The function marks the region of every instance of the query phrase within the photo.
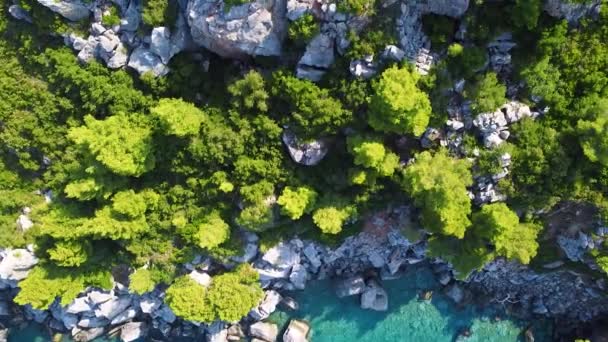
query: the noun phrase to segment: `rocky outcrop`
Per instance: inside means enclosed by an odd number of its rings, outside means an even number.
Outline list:
[[[515,101],[511,101],[502,106],[494,112],[490,113],[484,113],[480,114],[474,119],[473,124],[479,131],[483,139],[485,147],[490,148],[495,147],[503,143],[510,135],[510,133],[507,126],[524,118],[529,117],[534,119],[541,114],[538,112],[531,111],[530,107],[520,102]]]
[[[573,237],[562,235],[558,235],[557,240],[558,244],[569,260],[574,261],[572,262],[584,261],[585,254],[590,246],[591,239],[583,232],[579,231],[577,235]]]
[[[288,326],[285,331],[283,335],[283,342],[309,342],[307,337],[310,330],[309,325],[305,322],[300,320],[293,320],[290,321]]]
[[[228,11],[221,0],[189,0],[187,8],[187,18],[194,42],[224,57],[235,58],[243,58],[247,56],[279,56],[281,52],[282,40],[286,30],[285,7],[285,0],[279,0],[272,2],[257,1],[232,7]]]
[[[510,32],[506,32],[496,37],[493,41],[488,44],[488,51],[490,58],[490,66],[494,72],[499,73],[505,74],[509,74],[512,70],[511,51],[516,45]]]
[[[424,75],[428,74],[435,58],[430,52],[431,44],[429,39],[424,33],[422,29],[422,16],[426,7],[425,5],[417,2],[409,2],[400,4],[401,15],[397,20],[396,27],[400,45],[406,59],[415,64],[417,71]]]
[[[595,0],[588,2],[580,2],[564,0],[545,0],[543,8],[549,15],[559,19],[565,19],[570,23],[575,23],[579,21],[584,17],[600,15],[601,0]]]
[[[334,53],[334,49],[335,39],[327,33],[321,33],[312,39],[312,40],[307,46],[304,54],[298,63],[296,73],[296,77],[307,79],[316,82],[320,81],[322,77],[330,66],[334,63],[335,58]]]
[[[308,166],[312,166],[316,165],[324,158],[328,151],[328,143],[325,139],[321,139],[308,142],[301,142],[291,131],[285,130],[282,135],[282,139],[286,146],[291,157],[296,163]]]
[[[486,294],[494,302],[509,306],[512,311],[524,317],[530,317],[535,314],[543,317],[554,318],[563,325],[569,322],[589,322],[595,318],[604,316],[608,314],[608,299],[596,283],[587,277],[571,271],[554,271],[542,273],[538,273],[520,264],[499,259],[489,264],[481,271],[473,274],[468,280],[467,287],[479,294]]]
[[[2,259],[0,263],[0,289],[12,288],[16,287],[18,281],[20,281],[26,278],[29,272],[38,262],[38,260],[30,249],[14,249],[12,250],[6,250],[1,253]]]
[[[269,323],[263,322],[257,322],[250,326],[249,332],[252,337],[260,339],[264,341],[271,342],[276,341],[278,334],[278,328],[276,324]]]
[[[388,310],[388,297],[387,293],[376,279],[371,279],[366,282],[366,287],[361,296],[361,309],[370,309],[376,311],[384,311]]]
[[[80,0],[37,0],[40,4],[48,8],[52,11],[57,13],[67,19],[73,21],[77,21],[82,20],[89,17],[90,13],[89,7]]]
[[[164,76],[169,72],[169,68],[164,64],[162,62],[160,57],[154,53],[150,49],[143,47],[139,47],[134,50],[130,56],[128,64],[129,67],[137,71],[140,75],[146,73],[150,72],[156,76]]]
[[[282,297],[279,293],[273,290],[265,291],[265,296],[261,303],[249,313],[249,316],[253,318],[254,320],[259,321],[263,320],[267,318],[276,310],[277,306],[281,301]]]

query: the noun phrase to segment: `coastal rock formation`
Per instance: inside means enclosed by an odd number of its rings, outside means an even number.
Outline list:
[[[361,309],[370,309],[376,311],[384,311],[388,310],[388,297],[387,293],[381,286],[378,281],[374,279],[371,279],[367,281],[365,289],[361,296]]]
[[[308,342],[307,338],[310,328],[308,324],[304,321],[292,319],[290,322],[283,335],[283,342]]]
[[[252,337],[261,339],[263,341],[272,342],[276,341],[278,334],[278,328],[276,324],[262,322],[258,322],[251,325],[249,331]]]
[[[189,0],[187,8],[187,19],[190,27],[193,40],[198,44],[224,57],[237,58],[244,58],[248,56],[279,56],[281,52],[282,40],[285,33],[286,24],[285,11],[285,0],[270,2],[257,1],[232,7],[228,10],[221,0]]]
[[[12,288],[16,287],[18,281],[25,279],[30,271],[38,262],[38,260],[30,250],[26,249],[14,249],[12,250],[6,250],[1,252],[2,260],[0,263],[0,289]]]

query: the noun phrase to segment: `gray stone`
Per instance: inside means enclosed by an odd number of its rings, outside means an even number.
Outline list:
[[[433,13],[433,14],[449,16],[455,18],[459,18],[465,13],[468,8],[469,0],[428,0],[421,2],[425,5],[424,10],[427,13]]]
[[[137,6],[138,1],[130,1],[127,9],[125,10],[121,19],[121,25],[120,27],[121,31],[127,31],[134,32],[138,29],[141,19],[140,11]]]
[[[297,0],[287,0],[287,18],[292,21],[294,21],[298,19],[306,13],[313,9],[314,1],[310,0],[305,0],[301,1]]]
[[[17,5],[11,5],[8,10],[11,15],[14,18],[18,20],[23,20],[27,22],[32,23],[33,22],[31,17],[29,13],[19,6]]]
[[[199,284],[204,287],[208,287],[211,285],[212,279],[207,273],[196,271],[198,270],[193,270],[188,276]]]
[[[588,247],[590,239],[585,233],[579,231],[576,237],[568,237],[560,234],[557,238],[558,244],[563,251],[570,260],[575,262],[579,261],[583,261],[584,256]]]
[[[111,325],[116,325],[121,324],[133,319],[137,314],[137,310],[132,307],[131,307],[116,316],[111,320]]]
[[[123,342],[130,342],[146,337],[148,333],[148,325],[144,322],[131,322],[124,325],[121,329],[120,337]]]
[[[66,312],[69,313],[73,314],[77,314],[90,311],[92,310],[92,306],[89,303],[89,301],[87,297],[80,297],[75,299],[74,299],[72,303],[67,306],[67,308]]]
[[[103,327],[107,326],[110,322],[108,319],[100,317],[84,317],[77,323],[78,327],[85,328],[96,328]]]
[[[166,75],[169,71],[168,67],[162,63],[161,59],[154,53],[148,49],[144,47],[137,47],[132,53],[129,60],[128,65],[131,68],[135,69],[140,75],[149,72],[156,76],[162,76]]]
[[[328,145],[326,141],[322,139],[304,143],[299,141],[299,139],[292,132],[285,130],[282,135],[282,139],[286,146],[291,157],[296,163],[308,166],[313,166],[318,164],[325,156],[328,152]]]
[[[87,295],[88,299],[92,306],[96,306],[103,303],[107,302],[112,299],[113,299],[117,298],[112,294],[108,292],[96,290],[91,290]]]
[[[103,335],[105,331],[105,329],[101,327],[84,330],[77,327],[76,327],[72,329],[72,336],[75,342],[86,342],[91,341]]]
[[[152,30],[151,37],[150,50],[161,58],[162,63],[167,64],[172,56],[171,34],[168,28],[164,27],[156,27]]]
[[[26,249],[16,249],[4,251],[4,256],[0,264],[0,281],[14,285],[18,282],[26,278],[31,268],[33,268],[38,262],[38,260],[33,253]]]
[[[150,294],[149,294],[142,296],[140,300],[140,308],[142,312],[146,314],[150,314],[157,310],[160,306],[161,306],[162,302],[159,298]]]
[[[206,328],[206,342],[228,342],[228,329],[226,328],[226,324],[220,321],[215,321]]]
[[[101,35],[107,30],[102,24],[98,23],[93,23],[91,26],[90,30],[92,35],[96,36],[100,36]]]
[[[254,259],[257,256],[258,252],[258,247],[256,243],[247,243],[244,248],[244,250],[243,255],[235,257],[231,257],[231,260],[238,263],[247,263]]]
[[[321,267],[322,263],[317,249],[313,243],[308,243],[302,252],[306,258],[310,263],[315,272]]]
[[[279,244],[271,248],[263,255],[262,259],[271,265],[275,268],[280,269],[290,269],[295,265],[300,263],[300,258],[299,254],[290,243],[279,242]]]
[[[308,79],[314,82],[320,81],[322,75],[333,63],[335,59],[334,52],[334,40],[328,34],[321,33],[313,38],[307,46],[304,54],[298,63],[296,74],[298,78]],[[317,73],[310,73],[305,71],[310,69],[318,71]]]
[[[289,324],[283,335],[283,342],[308,342],[307,336],[310,330],[309,326],[306,322],[299,320],[292,319]]]
[[[72,21],[78,21],[89,17],[90,13],[89,9],[84,3],[79,0],[37,0],[40,4],[59,14],[65,18]]]
[[[127,48],[121,43],[119,43],[113,52],[112,56],[107,60],[107,66],[112,69],[117,69],[125,66],[127,63],[129,57],[127,53]]]
[[[570,23],[576,23],[585,17],[598,14],[601,6],[601,0],[595,0],[588,2],[578,2],[559,0],[545,0],[543,8],[549,15],[561,19],[565,19]]]
[[[405,57],[405,52],[396,46],[392,45],[387,45],[384,50],[382,54],[382,58],[383,58],[399,62],[403,60]]]
[[[263,320],[267,318],[275,311],[277,306],[281,300],[281,295],[277,292],[273,290],[265,291],[265,296],[261,303],[255,308],[251,310],[249,314],[254,320],[259,321]]]
[[[362,276],[359,275],[348,278],[342,279],[337,280],[335,284],[335,291],[337,296],[341,298],[348,296],[356,295],[360,294],[364,292],[366,287],[365,282]]]
[[[28,216],[24,214],[20,214],[16,222],[17,227],[20,231],[25,232],[34,226],[34,224]]]
[[[464,292],[461,287],[456,284],[452,284],[452,285],[447,288],[446,288],[445,292],[446,296],[453,300],[456,304],[460,304],[463,301],[464,297]]]
[[[269,323],[263,322],[258,322],[251,325],[249,331],[251,336],[269,342],[275,342],[278,334],[278,328],[276,324]]]
[[[297,264],[293,266],[291,273],[289,277],[290,282],[293,284],[295,288],[301,290],[305,289],[306,283],[308,279],[308,273],[305,267],[299,264]]]
[[[361,296],[361,309],[370,309],[376,311],[384,311],[388,310],[388,296],[386,292],[380,285],[377,281],[372,279],[373,280],[368,281],[367,285],[364,291]]]
[[[171,309],[167,305],[163,304],[159,310],[156,311],[151,315],[155,318],[159,318],[168,323],[172,323],[176,320],[176,316]]]
[[[281,41],[286,28],[285,7],[285,0],[278,0],[266,3],[256,2],[231,7],[229,11],[225,11],[223,4],[213,0],[189,0],[187,8],[187,18],[191,31],[191,35],[194,42],[224,57],[235,58],[242,58],[247,55],[276,56],[281,55]]]
[[[102,317],[111,320],[126,310],[131,304],[132,300],[130,296],[124,296],[120,297],[115,297],[108,301],[101,304],[95,311],[96,317]]]

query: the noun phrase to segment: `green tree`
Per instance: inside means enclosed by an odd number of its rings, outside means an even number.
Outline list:
[[[85,263],[89,258],[92,253],[92,246],[90,241],[73,241],[69,240],[67,241],[57,241],[52,248],[48,249],[49,259],[55,262],[57,265],[65,267],[76,267]]]
[[[476,83],[472,88],[470,95],[472,101],[471,108],[475,113],[493,112],[495,110],[506,102],[506,87],[498,81],[496,73],[490,72],[483,76],[483,78]]]
[[[374,170],[379,175],[383,177],[388,177],[392,176],[395,170],[399,165],[399,157],[395,154],[387,150],[382,142],[378,139],[368,139],[361,136],[351,136],[347,138],[347,143],[349,152],[354,155],[354,160],[355,164]]]
[[[268,106],[267,102],[269,98],[269,94],[265,89],[265,84],[264,79],[259,72],[252,70],[246,74],[243,78],[236,81],[228,86],[228,91],[237,101],[234,102],[237,108],[245,110],[257,110],[260,112],[264,113],[268,111]]]
[[[175,4],[170,0],[144,0],[144,4],[142,14],[142,19],[145,24],[151,27],[166,26],[170,26],[175,19],[177,9]]]
[[[176,279],[169,287],[166,292],[165,301],[167,304],[176,315],[190,321],[203,322],[211,322],[215,320],[216,315],[207,295],[207,290],[187,275]]]
[[[193,105],[180,99],[161,99],[155,107],[151,108],[150,112],[159,120],[161,128],[166,133],[180,137],[198,135],[201,124],[205,121],[205,113]]]
[[[149,269],[145,268],[141,268],[134,271],[129,277],[130,282],[129,285],[129,289],[135,293],[142,295],[147,292],[152,291],[155,287],[155,283],[153,279],[152,273]]]
[[[118,175],[131,176],[138,176],[152,169],[155,163],[154,151],[152,137],[152,129],[138,118],[122,114],[118,114],[102,120],[97,120],[90,116],[85,117],[85,126],[69,129],[68,137],[110,170]]]
[[[211,249],[217,247],[229,239],[230,235],[230,227],[218,214],[212,214],[202,219],[202,221],[197,224],[197,231],[195,237],[198,246],[202,248]]]
[[[579,135],[580,144],[586,157],[593,162],[598,162],[604,166],[608,166],[608,113],[604,113],[604,115],[600,115],[594,121],[584,121],[582,120],[578,122],[577,128]]]
[[[289,217],[293,220],[299,219],[302,215],[310,213],[314,208],[318,195],[315,190],[307,186],[303,186],[295,188],[288,186],[283,191],[282,195],[278,198],[277,202],[281,207],[281,213]]]
[[[503,203],[496,203],[483,206],[480,211],[473,215],[473,224],[475,236],[489,241],[494,247],[497,254],[505,257],[511,260],[515,260],[527,265],[536,254],[539,246],[536,239],[541,227],[536,225],[527,223],[520,223],[518,216]]]
[[[515,5],[512,10],[512,19],[515,26],[523,28],[524,27],[528,29],[528,30],[532,30],[536,28],[540,15],[542,8],[542,2],[539,0],[516,0]]]
[[[417,88],[418,74],[414,72],[410,72],[407,68],[398,68],[394,66],[384,71],[377,82],[373,84],[374,93],[371,99],[369,111],[368,122],[375,130],[403,134],[411,134],[418,136],[423,134],[429,122],[431,111],[431,105],[427,95]]]
[[[317,22],[314,16],[310,13],[306,13],[289,24],[288,31],[288,37],[294,42],[305,45],[313,39],[320,31],[320,26]]]
[[[214,277],[208,294],[210,304],[215,308],[215,318],[228,322],[236,322],[240,320],[250,312],[254,307],[258,305],[264,296],[264,293],[260,285],[258,273],[249,264],[241,264],[235,271],[222,274],[218,276]]]
[[[274,76],[274,83],[272,89],[272,94],[282,101],[282,106],[291,116],[292,122],[286,122],[297,134],[305,138],[313,138],[321,135],[332,134],[336,132],[338,128],[349,123],[352,119],[352,113],[342,107],[341,102],[331,96],[328,90],[320,88],[311,81],[299,79],[295,77],[278,71]]]
[[[462,239],[467,229],[471,224],[468,217],[471,212],[471,204],[466,188],[472,184],[472,177],[469,163],[465,160],[454,159],[448,156],[447,152],[443,149],[433,155],[427,150],[415,156],[415,163],[405,168],[402,185],[414,200],[414,204],[421,209],[422,225],[431,232],[455,237]]]
[[[341,232],[344,224],[349,218],[353,217],[356,211],[355,211],[354,207],[350,206],[342,207],[329,206],[317,209],[313,214],[313,221],[318,228],[325,234],[337,234]]]

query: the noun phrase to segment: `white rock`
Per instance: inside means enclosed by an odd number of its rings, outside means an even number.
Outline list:
[[[110,323],[108,319],[99,317],[86,317],[81,319],[78,323],[78,327],[85,328],[95,328],[104,327],[108,325]]]
[[[116,325],[124,323],[134,318],[137,314],[137,310],[131,307],[124,311],[119,314],[112,319],[111,322],[112,325]]]
[[[93,290],[88,293],[87,298],[88,296],[89,303],[94,306],[104,303],[116,297],[112,294],[111,293],[97,290]]]
[[[273,290],[265,291],[265,296],[261,303],[255,308],[251,310],[249,314],[254,320],[259,321],[263,320],[267,318],[275,311],[277,306],[281,300],[281,295],[277,292]]]
[[[297,264],[293,266],[292,271],[289,277],[290,282],[294,285],[295,288],[301,290],[305,289],[306,283],[308,279],[308,275],[307,271],[305,267],[299,264]]]
[[[16,222],[18,229],[19,229],[23,232],[25,232],[31,228],[32,228],[34,224],[28,216],[24,214],[20,214]]]
[[[258,338],[264,341],[272,342],[276,341],[278,333],[278,328],[276,324],[262,322],[258,322],[250,325],[250,335],[256,338]]]
[[[140,304],[140,308],[142,312],[146,314],[150,314],[155,311],[160,307],[162,303],[160,299],[151,295],[146,295],[141,297]]]
[[[130,306],[132,301],[130,296],[124,296],[120,297],[115,297],[108,301],[101,304],[98,309],[95,310],[96,317],[102,317],[111,320],[115,317],[123,312]]]
[[[297,137],[292,132],[285,130],[282,135],[282,139],[285,144],[292,159],[297,163],[302,165],[311,166],[317,165],[325,157],[328,152],[327,142],[322,139],[305,143],[301,143]]]
[[[40,4],[48,8],[52,11],[57,13],[69,20],[74,21],[78,21],[89,17],[90,13],[89,9],[84,3],[79,0],[37,0]]]
[[[129,61],[127,65],[131,68],[135,69],[140,75],[149,72],[156,76],[164,76],[169,72],[169,68],[165,65],[157,55],[148,49],[143,47],[139,47],[133,51],[130,57]]]
[[[307,338],[310,328],[308,324],[304,321],[292,319],[289,324],[283,335],[283,342],[308,342]]]
[[[131,322],[126,324],[121,328],[121,332],[120,337],[123,342],[131,342],[147,336],[148,330],[148,325],[144,322]]]
[[[38,262],[38,260],[33,253],[26,249],[16,249],[5,251],[6,254],[0,263],[0,280],[5,281],[19,281],[25,279],[31,268],[33,268]]]
[[[280,269],[290,269],[295,265],[300,263],[300,257],[298,252],[294,249],[292,245],[288,243],[280,242],[279,244],[271,248],[263,255],[262,259],[267,262],[275,268]]]
[[[207,273],[200,272],[196,270],[193,270],[188,276],[199,284],[204,287],[208,287],[211,285],[212,279]]]
[[[67,308],[66,312],[72,314],[79,314],[84,312],[88,312],[92,310],[92,306],[89,303],[89,301],[87,297],[80,297],[75,299],[72,303],[67,306]]]

